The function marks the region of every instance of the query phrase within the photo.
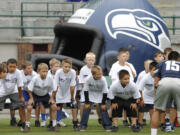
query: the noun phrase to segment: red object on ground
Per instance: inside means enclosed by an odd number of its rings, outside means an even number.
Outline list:
[[[176,113],[175,124],[175,126],[178,127],[180,127],[180,123],[178,121],[178,117]]]

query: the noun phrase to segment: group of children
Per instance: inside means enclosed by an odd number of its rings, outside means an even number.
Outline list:
[[[106,79],[103,75],[101,67],[95,64],[96,58],[95,54],[91,52],[87,53],[85,59],[86,65],[81,68],[79,73],[77,68],[72,66],[72,62],[69,58],[62,61],[62,66],[60,61],[56,59],[52,59],[49,61],[50,71],[46,63],[40,63],[37,68],[37,73],[33,70],[31,61],[24,63],[21,70],[17,69],[17,61],[14,59],[10,59],[5,63],[0,63],[0,110],[4,108],[5,101],[8,97],[11,102],[10,108],[13,110],[19,109],[19,114],[22,128],[21,131],[26,132],[30,131],[31,112],[34,107],[36,116],[35,121],[35,126],[46,126],[46,108],[49,108],[50,123],[46,128],[50,131],[59,131],[58,125],[62,126],[66,126],[66,124],[62,122],[62,109],[65,104],[72,109],[73,127],[75,131],[85,131],[88,126],[88,121],[92,106],[95,104],[99,123],[101,124],[106,131],[118,132],[118,117],[124,117],[123,124],[126,126],[130,126],[133,132],[138,132],[142,129],[144,113],[149,111],[150,115],[150,123],[152,120],[155,90],[155,86],[154,73],[158,63],[167,60],[167,56],[172,50],[171,48],[167,48],[164,53],[159,51],[155,53],[154,61],[152,60],[146,60],[144,63],[145,70],[140,73],[135,84],[134,79],[137,76],[136,71],[133,65],[128,62],[130,55],[129,49],[124,48],[120,48],[118,52],[117,61],[113,64],[109,73],[111,80],[111,84],[109,90]],[[162,113],[161,120],[161,127],[165,132],[165,114]],[[80,109],[80,122],[79,124],[77,116],[78,114],[78,106]],[[170,122],[173,122],[175,117],[170,114]],[[40,112],[42,121],[40,125],[39,118]],[[111,102],[110,107],[107,106],[107,102]],[[169,108],[173,108],[172,101]],[[130,119],[128,123],[127,117]]]

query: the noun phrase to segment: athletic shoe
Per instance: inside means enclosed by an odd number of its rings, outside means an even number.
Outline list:
[[[49,131],[60,132],[60,130],[57,126],[53,127],[52,126],[47,130]]]
[[[126,126],[130,126],[130,125],[127,120],[123,120],[123,125]]]
[[[57,126],[66,127],[67,125],[61,120],[59,121],[57,121]]]
[[[16,118],[12,118],[10,121],[10,125],[13,126],[17,126]]]
[[[174,132],[174,130],[170,129],[165,129],[164,132]]]
[[[145,126],[146,124],[146,119],[143,119],[142,125]]]
[[[51,129],[52,125],[52,121],[51,120],[47,126],[47,130],[49,131]]]
[[[139,132],[140,130],[138,126],[136,125],[132,125],[131,128],[132,131],[135,132]]]
[[[39,120],[35,120],[35,127],[40,127],[40,121]]]
[[[75,125],[73,125],[74,132],[75,131],[79,131],[79,128],[77,124]]]
[[[30,127],[26,125],[24,124],[26,123],[23,123],[21,129],[22,132],[29,132],[30,131]]]
[[[108,126],[104,128],[106,132],[110,132],[112,128],[111,126]]]
[[[165,132],[166,127],[165,123],[161,123],[160,127],[161,131],[164,131]]]
[[[111,132],[117,132],[118,131],[118,127],[117,126],[113,126],[111,129]]]
[[[143,124],[138,123],[137,126],[141,132],[142,128],[143,130]]]
[[[84,132],[85,130],[86,132],[86,128],[84,127],[80,127],[80,131]]]
[[[41,127],[45,127],[46,125],[46,121],[42,121],[41,123]]]
[[[102,119],[100,118],[98,120],[98,122],[101,126],[102,122]]]
[[[22,125],[22,123],[20,119],[17,124],[18,127],[21,127]]]

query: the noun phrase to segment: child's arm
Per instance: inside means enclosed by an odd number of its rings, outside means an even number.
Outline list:
[[[132,110],[136,110],[137,108],[137,104],[135,103],[131,103],[130,107]]]
[[[32,95],[32,91],[28,90],[29,98],[28,105],[33,105],[34,103],[33,96]]]
[[[136,110],[137,108],[137,102],[136,104],[137,100],[138,99],[140,98],[135,99],[134,97],[132,100],[132,102],[130,106],[131,109],[134,110],[132,109]]]
[[[108,90],[108,86],[105,78],[103,77],[104,82],[103,87],[103,96],[102,100],[101,104],[102,102],[101,108],[102,110],[106,110],[106,103]]]
[[[17,84],[19,96],[19,100],[20,102],[24,102],[24,98],[22,92],[23,83],[23,79],[21,74],[20,71],[17,71]]]
[[[136,77],[136,75],[132,68],[131,67],[127,62],[126,64],[130,69],[134,78]]]
[[[54,104],[55,103],[55,99],[54,101],[56,94],[57,91],[53,91],[49,101],[50,104]]]
[[[54,82],[53,78],[51,78],[51,85],[52,83],[50,91],[52,91],[52,94],[49,101],[50,104],[54,104],[55,103],[55,99],[54,101],[56,95],[57,89],[58,91],[58,85],[57,87],[55,80]]]
[[[139,91],[141,95],[140,102],[140,106],[143,107],[144,106],[144,102],[143,97],[142,90],[139,90]]]
[[[154,91],[156,92],[158,84],[158,83],[160,79],[159,77],[155,76],[154,79],[154,83],[155,81],[154,86]]]
[[[20,102],[24,102],[24,98],[22,92],[22,87],[18,87],[19,99]]]
[[[85,99],[85,109],[89,109],[90,108],[89,97],[89,92],[88,91],[84,91]]]
[[[71,96],[71,100],[74,99],[74,92],[75,86],[71,86],[70,89]]]

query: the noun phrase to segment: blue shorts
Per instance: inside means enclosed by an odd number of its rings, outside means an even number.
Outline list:
[[[22,93],[24,97],[25,102],[28,102],[29,100],[29,95],[27,91],[23,90],[22,89]]]

